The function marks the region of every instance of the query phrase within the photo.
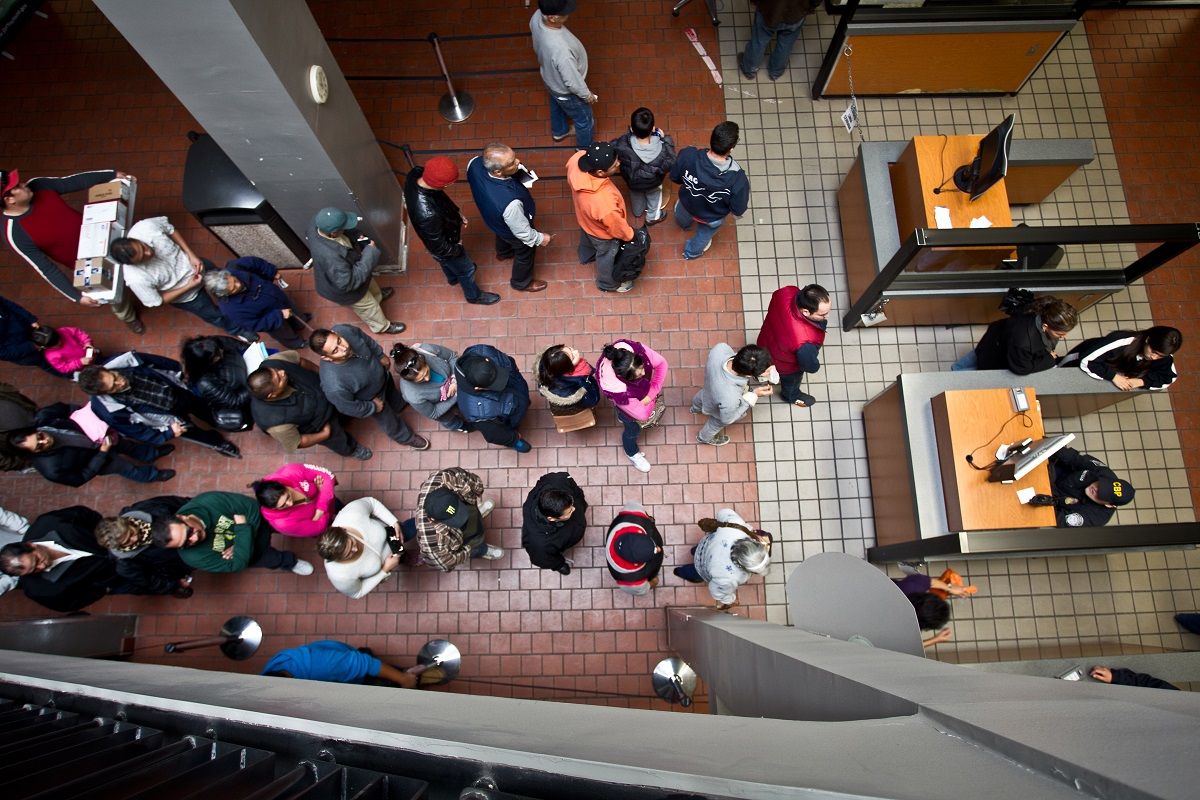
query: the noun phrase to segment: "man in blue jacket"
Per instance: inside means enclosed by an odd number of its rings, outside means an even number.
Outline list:
[[[331,640],[320,640],[299,647],[282,650],[268,661],[261,674],[268,676],[341,683],[381,685],[395,685],[405,688],[417,688],[419,677],[382,662],[367,648],[355,648],[345,643]]]
[[[529,452],[533,447],[520,436],[519,427],[530,404],[528,385],[510,357],[494,347],[480,344],[465,348],[455,367],[458,407],[464,418],[475,426],[489,443],[510,447],[520,453]]]
[[[154,445],[163,445],[173,438],[180,437],[208,447],[227,457],[241,459],[239,449],[215,430],[200,430],[190,421],[193,417],[211,425],[213,421],[209,409],[199,397],[190,392],[182,380],[182,368],[179,363],[166,357],[130,351],[110,358],[102,365],[90,365],[80,372],[78,383],[81,389],[92,397],[91,408],[98,417],[121,435]]]
[[[482,155],[474,158],[468,163],[467,175],[473,198],[484,222],[495,235],[495,252],[499,260],[513,259],[510,286],[515,290],[534,293],[546,290],[547,282],[534,278],[536,248],[548,246],[553,238],[552,234],[538,231],[533,226],[537,206],[523,179],[532,182],[513,149],[502,143],[492,143],[485,147]]]
[[[726,121],[715,126],[710,137],[710,150],[699,150],[692,146],[683,148],[678,154],[670,173],[671,180],[681,186],[674,212],[676,223],[686,231],[697,225],[696,233],[686,242],[683,253],[685,259],[697,259],[711,246],[711,240],[729,213],[739,219],[748,209],[749,185],[747,176],[730,154],[739,141],[740,130],[736,122]]]
[[[229,261],[224,269],[211,271],[204,275],[204,286],[216,300],[221,313],[233,326],[258,333],[267,333],[287,349],[296,350],[306,348],[306,342],[298,334],[313,315],[306,313],[298,315],[277,281],[278,267],[259,257],[248,256]]]

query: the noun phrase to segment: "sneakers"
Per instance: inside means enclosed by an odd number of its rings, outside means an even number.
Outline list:
[[[487,560],[496,560],[502,558],[506,552],[502,548],[489,544],[486,545],[487,550],[481,557]]]
[[[428,450],[430,447],[430,441],[419,435],[414,434],[413,438],[405,444],[412,449],[420,451]]]
[[[619,293],[624,293],[628,292],[632,289],[634,285],[634,281],[625,281],[614,290]]]
[[[386,301],[394,295],[395,289],[391,287],[381,289],[381,302]]]
[[[403,323],[399,322],[393,322],[382,333],[396,335],[404,332],[407,326]]]
[[[500,296],[498,294],[490,292],[481,292],[480,296],[474,300],[468,300],[467,302],[471,304],[484,305],[491,305],[496,303],[500,300]]]
[[[511,447],[519,453],[526,453],[531,451],[532,447],[528,442],[523,439],[519,439],[519,441]]]
[[[172,480],[177,474],[175,470],[169,469],[158,470],[150,482],[166,482]]]
[[[298,575],[304,576],[312,574],[315,571],[313,565],[308,561],[301,559],[297,559],[296,563],[291,569],[292,572]]]
[[[370,460],[373,455],[373,451],[361,444],[356,444],[354,449],[350,455],[354,459],[362,461]]]
[[[478,507],[481,518],[486,518],[495,507],[495,502],[489,499],[482,502]]]
[[[651,466],[643,453],[639,451],[639,452],[631,456],[627,456],[630,460],[635,468],[644,473],[648,473],[651,469]]]
[[[721,433],[714,436],[710,441],[698,440],[702,443],[708,444],[719,447],[729,443],[730,437],[725,434]]]
[[[556,142],[560,142],[565,140],[569,137],[575,134],[575,127],[573,123],[569,127],[568,131],[564,134],[560,136],[552,134],[552,140]]]
[[[685,249],[683,256],[686,260],[691,260],[699,258],[711,248],[713,240],[711,238],[703,250],[701,254],[696,256],[688,256]]]

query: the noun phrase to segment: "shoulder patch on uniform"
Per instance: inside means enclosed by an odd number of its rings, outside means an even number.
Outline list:
[[[1082,514],[1076,513],[1072,513],[1065,516],[1065,521],[1068,526],[1079,527],[1084,526],[1084,518]]]

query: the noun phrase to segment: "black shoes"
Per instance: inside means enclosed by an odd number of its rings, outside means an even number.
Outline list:
[[[240,459],[242,458],[240,451],[233,443],[225,441],[214,449],[222,455],[229,458]]]
[[[496,293],[486,292],[481,292],[480,296],[474,300],[468,300],[467,302],[471,304],[484,305],[491,305],[496,303],[502,298]]]
[[[430,449],[430,442],[425,438],[418,435],[414,435],[413,439],[406,443],[405,444],[415,450],[422,451]]]
[[[177,474],[175,470],[169,469],[158,470],[155,476],[151,480],[151,482],[166,482],[172,480]]]
[[[382,333],[396,335],[404,332],[407,326],[403,323],[398,322],[394,322]]]
[[[395,289],[391,287],[381,288],[381,302],[386,301],[394,295]]]
[[[159,459],[171,454],[175,451],[175,446],[168,444],[162,446],[157,449],[157,453],[155,457],[155,460]]]
[[[360,444],[356,444],[355,448],[350,455],[354,459],[362,461],[370,460],[374,453],[368,448]]]

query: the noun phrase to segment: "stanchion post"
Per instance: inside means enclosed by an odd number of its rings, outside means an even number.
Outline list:
[[[456,93],[440,47],[440,40],[436,33],[430,33],[428,40],[434,49],[442,74],[446,81],[448,92],[440,99],[438,109],[440,114],[451,123],[457,123],[465,121],[474,110],[475,105],[472,97],[466,92]]]

